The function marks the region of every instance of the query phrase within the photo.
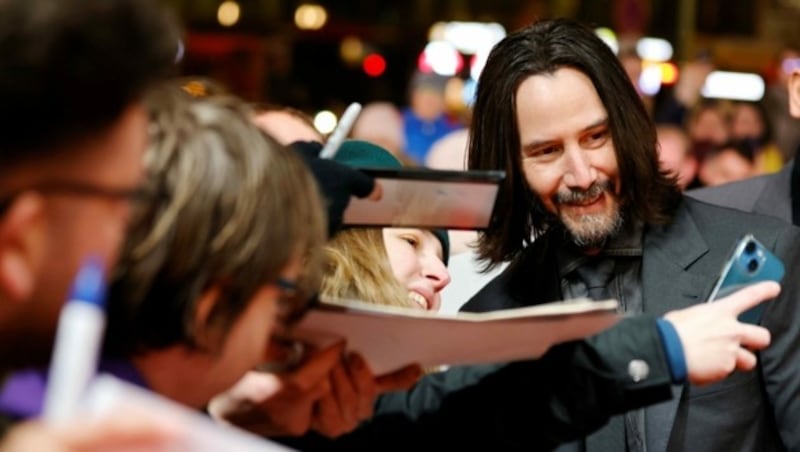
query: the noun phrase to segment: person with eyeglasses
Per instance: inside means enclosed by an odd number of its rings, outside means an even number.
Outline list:
[[[85,257],[101,258],[105,267],[112,266],[130,214],[131,200],[141,199],[142,166],[141,157],[146,145],[147,115],[140,98],[149,86],[174,70],[179,30],[155,2],[135,0],[77,0],[57,3],[50,0],[5,0],[0,3],[0,139],[0,344],[0,383],[11,370],[33,365],[44,365],[49,357],[58,315],[67,295],[69,286]],[[13,427],[0,413],[0,450],[47,450],[52,446],[62,450],[106,448],[113,443],[120,445],[142,444],[154,438],[153,424],[141,419],[105,419],[94,423],[81,420],[57,428],[35,422]]]
[[[447,232],[442,229],[343,227],[325,244],[320,293],[321,298],[357,299],[368,303],[434,311],[438,310],[441,304],[440,293],[451,281],[446,266],[449,255],[449,243]],[[209,413],[216,419],[262,435],[271,437],[304,434],[304,429],[276,432],[271,418],[276,410],[276,393],[263,390],[278,384],[281,378],[292,381],[306,381],[326,370],[313,360],[302,359],[305,348],[301,342],[287,341],[283,346],[285,361],[282,375],[271,372],[272,368],[251,371],[231,389],[213,399],[208,406]],[[352,168],[401,168],[399,160],[382,147],[363,140],[345,140],[333,160]],[[369,388],[369,373],[365,372],[358,377],[367,381],[361,384],[357,392],[364,405],[358,416],[352,417],[350,422],[342,422],[338,416],[318,415],[309,429],[326,437],[335,437],[353,430],[362,421],[372,415],[374,399],[380,394]],[[287,402],[283,410],[299,410],[295,394],[299,392],[289,388],[277,397]],[[383,388],[397,380],[397,374],[376,377],[377,387]],[[317,405],[324,408],[328,402],[322,401]],[[348,359],[360,360],[357,354]]]
[[[0,372],[29,364],[42,364],[48,360],[57,314],[67,295],[68,287],[82,260],[89,255],[100,257],[106,266],[112,266],[128,220],[131,202],[149,195],[141,186],[143,173],[141,157],[147,143],[147,114],[140,100],[147,87],[173,70],[178,34],[175,25],[152,2],[79,0],[69,5],[42,0],[8,0],[0,4],[0,120],[0,341],[16,345],[0,349]]]
[[[151,145],[146,155],[147,188],[163,195],[156,201],[136,208],[109,292],[107,341],[100,369],[188,406],[202,409],[211,397],[229,388],[249,370],[265,362],[291,358],[282,353],[282,332],[301,316],[318,284],[320,250],[326,238],[327,224],[314,177],[296,152],[279,145],[250,122],[251,111],[238,99],[228,96],[191,97],[171,83],[148,96],[151,118]],[[411,386],[419,374],[414,367],[380,380],[374,378],[358,355],[343,356],[342,344],[304,356],[304,372],[282,381],[288,388],[278,394],[271,417],[272,435],[303,433],[315,422],[355,427],[346,418],[362,419],[370,414],[357,412],[372,403],[377,393]],[[0,407],[20,417],[37,415],[45,382],[43,371],[15,373],[0,394]],[[13,403],[15,394],[24,394],[20,403]]]

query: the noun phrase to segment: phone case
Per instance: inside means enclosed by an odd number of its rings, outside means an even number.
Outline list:
[[[750,284],[763,281],[773,281],[780,282],[785,272],[783,263],[752,235],[748,234],[738,242],[731,256],[726,262],[718,280],[714,287],[708,301],[713,301],[733,293]],[[759,305],[739,315],[739,321],[755,324],[759,322],[763,310],[764,304]]]

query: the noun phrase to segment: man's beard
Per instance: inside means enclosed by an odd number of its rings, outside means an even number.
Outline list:
[[[614,184],[610,181],[595,182],[587,190],[571,190],[567,192],[560,192],[555,195],[554,200],[556,206],[567,204],[578,204],[596,199],[604,192],[611,204],[613,210],[590,215],[572,216],[559,209],[558,219],[570,236],[574,244],[580,248],[594,248],[602,246],[606,240],[614,236],[622,229],[623,219],[617,197],[614,192]]]

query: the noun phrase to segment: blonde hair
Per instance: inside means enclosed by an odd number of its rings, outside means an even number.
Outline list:
[[[264,134],[251,122],[252,112],[237,98],[220,95],[192,98],[173,84],[155,91],[148,99],[151,115],[151,146],[145,157],[149,187],[162,195],[159,200],[135,211],[111,291],[110,322],[119,321],[108,331],[117,338],[116,349],[128,354],[136,350],[166,347],[178,343],[194,346],[197,303],[204,291],[217,284],[222,290],[221,300],[209,315],[208,325],[220,328],[223,338],[260,287],[276,281],[293,258],[305,257],[304,287],[312,288],[317,284],[321,261],[318,256],[325,238],[326,222],[316,183],[300,158]]]
[[[413,302],[408,299],[408,291],[395,277],[390,266],[383,239],[382,230],[378,228],[354,228],[340,231],[325,247],[326,264],[320,292],[327,297],[356,299],[376,304],[409,307],[413,307]]]

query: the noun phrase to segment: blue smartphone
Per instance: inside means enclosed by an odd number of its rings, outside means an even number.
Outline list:
[[[753,283],[764,281],[773,281],[780,282],[785,272],[783,263],[752,235],[748,234],[738,242],[731,256],[726,262],[720,276],[715,285],[708,300],[709,302],[729,295]],[[764,307],[763,303],[739,315],[739,321],[758,325]]]

